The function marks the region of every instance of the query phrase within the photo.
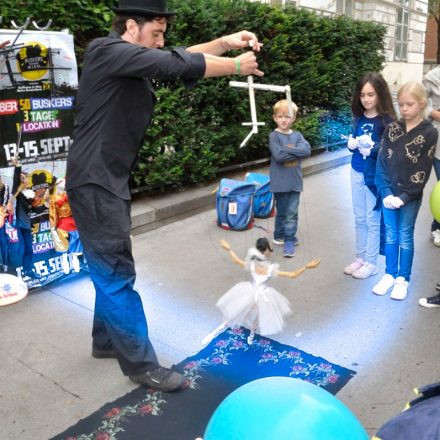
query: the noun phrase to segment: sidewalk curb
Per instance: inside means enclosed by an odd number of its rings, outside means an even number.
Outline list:
[[[212,184],[204,187],[186,190],[176,193],[154,196],[141,196],[132,201],[132,226],[131,231],[132,235],[137,235],[161,227],[165,225],[202,212],[214,208],[215,204],[216,196],[215,192],[217,184]],[[345,149],[332,152],[327,152],[304,159],[302,168],[303,176],[307,176],[349,163],[352,155]],[[269,165],[253,171],[269,174]],[[233,176],[233,178],[243,178],[248,169]]]

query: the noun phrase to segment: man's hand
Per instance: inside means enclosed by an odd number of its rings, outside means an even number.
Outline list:
[[[19,166],[19,160],[17,156],[13,156],[15,157],[12,157],[11,162],[12,166]]]
[[[247,48],[249,47],[249,42],[252,42],[252,50],[259,53],[262,44],[258,42],[256,35],[251,32],[245,31],[241,31],[236,33],[224,36],[221,37],[221,44],[225,50],[233,50]]]
[[[250,75],[263,76],[264,74],[262,71],[258,70],[258,65],[255,54],[250,51],[240,55],[236,57],[240,62],[240,75]]]
[[[7,46],[10,42],[11,41],[7,40],[4,42],[0,43],[0,49],[2,49]]]

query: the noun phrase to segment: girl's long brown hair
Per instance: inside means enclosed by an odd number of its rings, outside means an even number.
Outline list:
[[[378,97],[377,104],[377,111],[382,117],[388,115],[396,119],[396,115],[390,91],[387,83],[380,73],[370,72],[360,79],[356,85],[353,94],[351,106],[353,115],[359,117],[361,117],[364,113],[365,109],[362,104],[360,98],[362,88],[368,83],[374,88]]]

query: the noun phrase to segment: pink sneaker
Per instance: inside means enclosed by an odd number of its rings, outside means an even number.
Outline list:
[[[355,258],[357,259],[344,268],[344,273],[348,275],[352,275],[353,273],[354,272],[361,268],[365,263],[365,261],[361,258]]]
[[[376,265],[369,263],[365,263],[362,267],[352,273],[352,276],[357,279],[365,279],[378,273],[378,269]]]

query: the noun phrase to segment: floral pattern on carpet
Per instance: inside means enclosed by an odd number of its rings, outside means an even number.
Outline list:
[[[165,418],[173,412],[179,399],[179,406],[190,407],[194,399],[200,402],[195,405],[203,405],[203,398],[209,404],[204,415],[198,410],[193,411],[198,416],[207,420],[201,420],[197,433],[187,435],[189,440],[194,434],[201,435],[214,409],[229,393],[243,384],[262,377],[275,376],[285,376],[302,379],[322,387],[335,394],[356,373],[320,358],[315,357],[296,348],[281,344],[271,339],[256,335],[253,345],[249,346],[246,341],[249,331],[243,328],[228,329],[214,339],[210,344],[195,355],[184,360],[172,368],[183,373],[187,379],[185,385],[187,391],[175,393],[165,393],[141,387],[107,405],[52,440],[106,440],[139,439],[138,434],[130,434],[132,420],[136,420],[137,425],[147,423],[146,418]],[[222,381],[218,386],[217,391],[208,391],[216,381]],[[169,434],[164,434],[163,438],[160,434],[148,438],[165,440]],[[179,425],[180,421],[176,415],[175,425]]]

